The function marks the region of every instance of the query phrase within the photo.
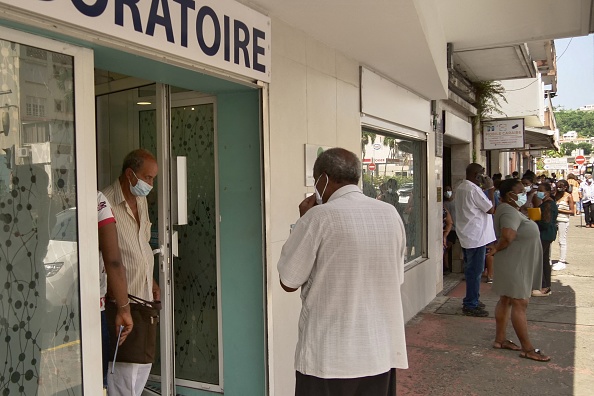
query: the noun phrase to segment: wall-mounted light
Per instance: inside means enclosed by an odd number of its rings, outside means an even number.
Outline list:
[[[146,101],[140,101],[135,104],[143,106],[147,105],[151,105],[153,103]]]

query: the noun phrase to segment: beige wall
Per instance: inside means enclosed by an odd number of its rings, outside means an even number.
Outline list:
[[[269,93],[270,113],[270,205],[267,211],[269,222],[268,260],[268,295],[270,367],[270,383],[271,395],[294,395],[294,354],[297,337],[297,324],[301,303],[298,292],[288,294],[279,287],[277,265],[281,249],[289,234],[289,226],[299,218],[298,205],[313,188],[305,186],[305,163],[304,144],[344,147],[356,153],[360,151],[359,84],[359,64],[279,20],[273,19],[272,65],[273,75]]]

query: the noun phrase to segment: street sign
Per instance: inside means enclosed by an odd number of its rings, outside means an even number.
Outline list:
[[[368,165],[368,167],[369,171],[373,171],[377,168],[376,167],[375,163],[372,163]]]
[[[579,155],[575,157],[575,163],[579,165],[584,164],[586,161],[585,157],[581,155]]]

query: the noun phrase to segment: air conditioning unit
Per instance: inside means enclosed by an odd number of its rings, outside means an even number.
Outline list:
[[[28,157],[29,155],[29,148],[27,147],[19,147],[21,148],[17,148],[16,151],[15,156],[18,158]]]

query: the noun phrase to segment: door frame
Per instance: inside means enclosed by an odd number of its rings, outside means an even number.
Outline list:
[[[97,340],[101,340],[101,319],[97,310],[99,298],[99,287],[84,288],[85,292],[81,293],[83,285],[99,285],[99,254],[97,246],[98,234],[96,207],[97,188],[96,169],[94,83],[94,55],[93,50],[0,26],[0,38],[12,42],[68,55],[73,57],[74,100],[74,122],[76,189],[77,197],[76,201],[78,229],[78,257],[79,261],[78,282],[80,318],[81,367],[81,386],[84,394],[101,394],[103,386],[101,373],[102,369],[102,349],[97,347]]]

